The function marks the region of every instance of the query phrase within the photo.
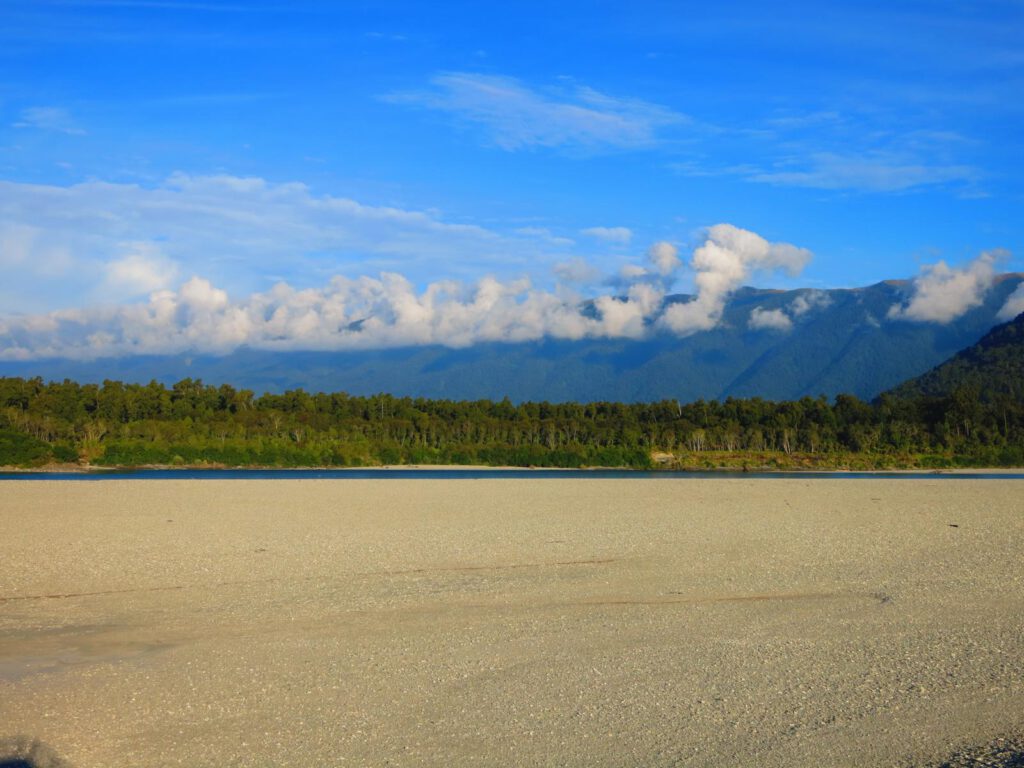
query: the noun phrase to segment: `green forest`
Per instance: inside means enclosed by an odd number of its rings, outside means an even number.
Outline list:
[[[292,391],[256,396],[253,392],[186,378],[170,387],[159,384],[45,382],[41,379],[0,378],[0,465],[26,467],[66,464],[99,467],[181,466],[226,467],[349,467],[414,464],[562,467],[695,468],[872,468],[1024,465],[1024,404],[1010,393],[981,397],[977,387],[964,386],[946,395],[885,395],[872,404],[847,395],[776,403],[756,398],[682,403],[669,400],[639,404],[455,401]]]

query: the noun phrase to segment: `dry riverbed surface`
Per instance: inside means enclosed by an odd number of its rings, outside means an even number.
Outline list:
[[[958,755],[1002,755],[1010,761],[1024,725],[1024,482],[988,480],[509,479],[493,480],[13,481],[0,483],[0,762],[32,747],[71,766],[253,766],[446,765],[685,766],[937,765]]]

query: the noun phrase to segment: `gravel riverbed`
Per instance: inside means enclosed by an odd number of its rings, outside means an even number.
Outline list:
[[[474,765],[655,766],[900,766],[1023,765],[1024,683],[1024,482],[993,480],[509,479],[483,480],[10,481],[0,485],[0,762],[30,748],[61,766]]]

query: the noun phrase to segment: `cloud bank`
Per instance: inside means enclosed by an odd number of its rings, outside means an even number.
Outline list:
[[[729,296],[759,272],[799,273],[811,257],[809,250],[773,241],[725,222],[708,228],[689,255],[670,242],[653,243],[642,259],[610,267],[575,254],[575,242],[540,226],[505,232],[449,221],[436,212],[367,205],[350,199],[317,194],[304,185],[228,176],[198,177],[176,174],[154,187],[91,181],[66,187],[0,182],[0,264],[6,279],[0,286],[0,357],[5,359],[78,358],[185,352],[226,353],[238,348],[343,350],[435,344],[457,347],[491,341],[517,342],[545,338],[642,338],[653,333],[692,334],[719,326]],[[923,269],[905,302],[891,309],[891,319],[947,323],[981,302],[993,283],[998,252],[991,252],[958,270],[941,263]],[[784,331],[830,299],[824,292],[802,291],[787,307],[754,310],[748,327]],[[627,249],[632,234],[627,228],[588,229],[584,234]],[[665,300],[682,277],[692,278],[695,290],[689,301]],[[451,280],[430,279],[442,262]],[[1019,291],[1003,309],[1006,314],[1024,300]],[[377,277],[350,274],[354,266]],[[542,275],[540,285],[521,275]]]
[[[223,354],[242,346],[264,349],[344,350],[435,344],[458,347],[489,341],[519,342],[544,338],[640,338],[657,330],[686,334],[715,325],[728,296],[753,269],[782,269],[795,274],[810,257],[810,252],[785,243],[770,243],[752,232],[721,223],[707,230],[704,242],[694,250],[690,265],[696,272],[697,293],[689,303],[665,305],[665,296],[677,271],[683,266],[675,245],[658,242],[648,250],[648,266],[634,265],[631,282],[620,290],[586,301],[563,284],[550,291],[536,287],[527,279],[505,280],[489,277],[473,282],[452,280],[434,281],[421,290],[400,274],[384,272],[378,278],[333,276],[323,288],[299,289],[284,282],[236,301],[206,278],[193,276],[175,289],[156,289],[146,301],[113,306],[65,310],[0,320],[0,359],[63,357],[82,359],[140,354],[167,354],[188,351]],[[165,279],[142,251],[117,261],[113,278],[143,283]],[[687,321],[695,316],[700,329]],[[577,262],[575,272],[588,265]]]

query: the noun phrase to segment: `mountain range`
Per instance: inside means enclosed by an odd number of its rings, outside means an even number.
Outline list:
[[[300,387],[308,391],[344,391],[361,396],[384,391],[399,396],[526,401],[636,401],[718,399],[755,396],[775,400],[846,393],[869,399],[924,373],[981,339],[995,324],[1006,299],[1024,280],[1024,275],[1010,274],[999,277],[982,302],[946,324],[893,318],[889,311],[907,298],[908,282],[887,280],[865,288],[774,290],[743,288],[732,294],[717,328],[683,337],[655,331],[643,339],[548,339],[519,343],[489,342],[458,349],[438,345],[357,351],[272,351],[243,348],[222,356],[191,354],[110,358],[88,361],[61,359],[0,362],[0,375],[99,382],[105,379],[169,384],[187,377],[213,384],[226,383],[260,392],[279,392]],[[751,314],[756,309],[783,321],[751,328]],[[673,295],[667,303],[689,301],[688,295]]]

